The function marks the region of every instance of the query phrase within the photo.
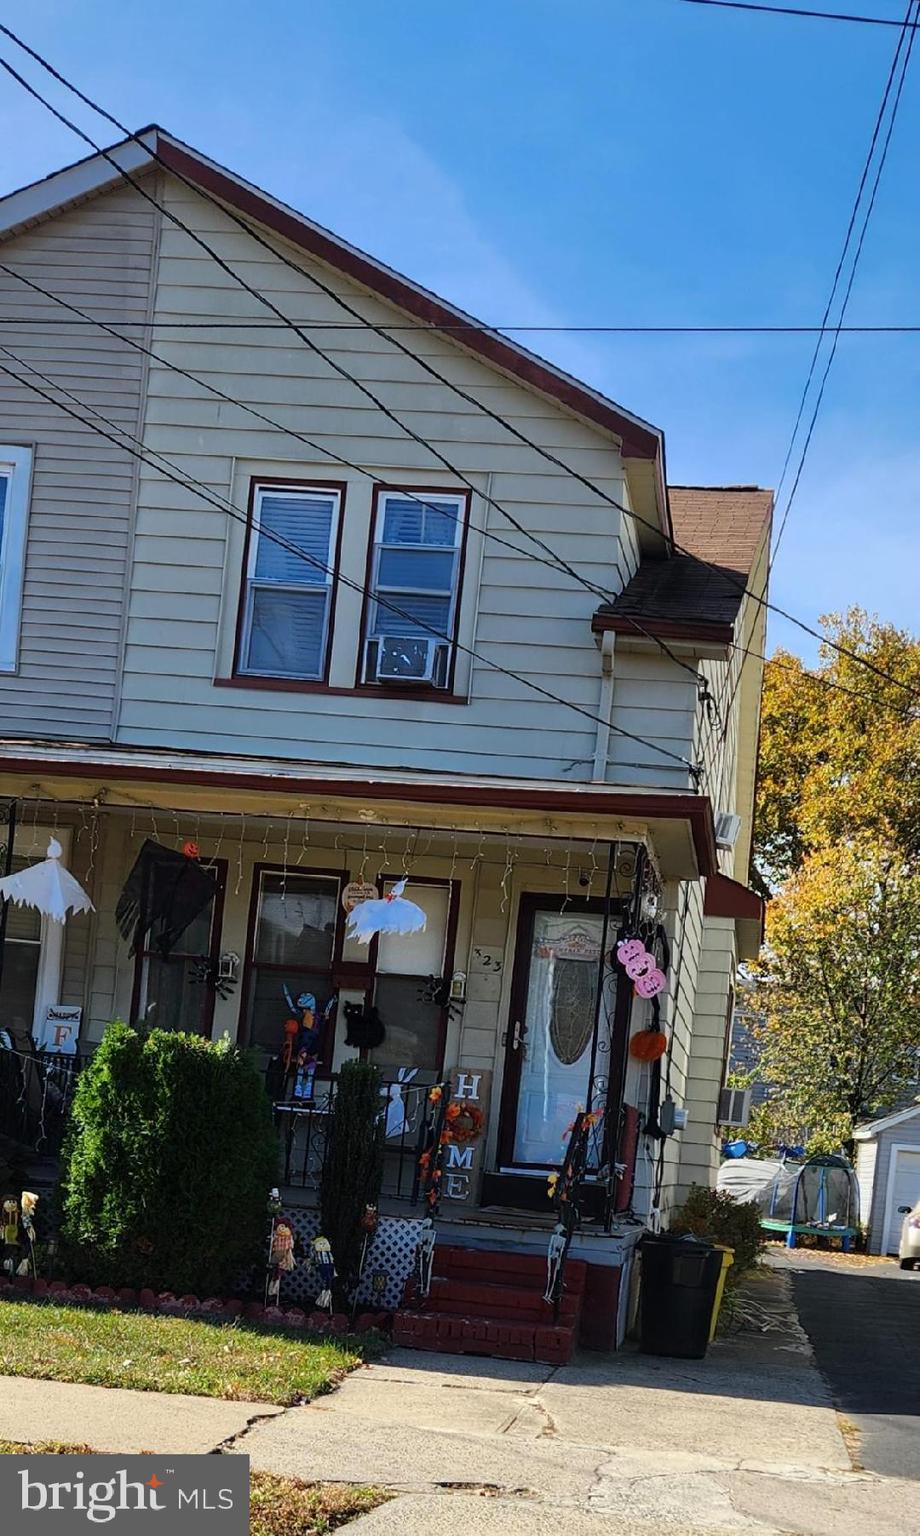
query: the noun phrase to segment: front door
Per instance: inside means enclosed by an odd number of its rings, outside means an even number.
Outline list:
[[[592,1079],[603,1073],[606,1086],[607,1063],[599,1063],[596,1037],[597,989],[604,930],[602,904],[573,897],[562,912],[563,899],[525,894],[521,900],[510,1013],[505,1040],[506,1053],[499,1137],[499,1161],[501,1169],[541,1169],[561,1166],[568,1131],[579,1109],[587,1106]],[[617,924],[607,927],[611,942]],[[610,986],[604,984],[606,1003]]]

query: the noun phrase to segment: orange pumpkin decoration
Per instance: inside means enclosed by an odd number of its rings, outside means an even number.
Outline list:
[[[629,1049],[630,1056],[639,1061],[652,1062],[659,1059],[667,1049],[667,1038],[663,1031],[655,1029],[645,1029],[634,1035],[630,1040]]]

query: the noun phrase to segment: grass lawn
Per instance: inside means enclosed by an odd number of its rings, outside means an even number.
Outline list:
[[[361,1359],[353,1342],[313,1341],[246,1323],[221,1323],[136,1312],[61,1306],[43,1301],[0,1301],[0,1375],[25,1376],[62,1381],[288,1405],[310,1399],[329,1389]]]
[[[326,1536],[349,1521],[386,1501],[389,1496],[378,1490],[340,1485],[307,1484],[297,1480],[253,1471],[250,1475],[250,1536]],[[0,1454],[55,1453],[89,1454],[92,1448],[85,1446],[69,1446],[56,1443],[21,1444],[0,1440]]]

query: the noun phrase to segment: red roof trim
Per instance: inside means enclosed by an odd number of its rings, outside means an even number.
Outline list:
[[[184,766],[177,757],[173,766],[95,761],[88,755],[78,761],[28,757],[0,757],[0,773],[20,773],[24,775],[112,781],[126,780],[196,785],[307,796],[320,795],[350,799],[547,811],[613,816],[648,821],[674,820],[689,823],[701,875],[710,875],[717,867],[712,808],[707,796],[663,792],[643,794],[600,788],[550,790],[512,783],[497,785],[422,783],[353,778],[348,780],[313,775],[281,778],[269,772],[245,772]]]
[[[765,901],[748,887],[720,873],[712,873],[707,880],[704,902],[704,915],[740,920],[754,921],[763,924],[765,912]]]
[[[156,153],[166,165],[312,256],[324,262],[434,328],[445,327],[451,339],[500,368],[620,438],[624,457],[658,461],[663,447],[660,436],[603,401],[520,350],[495,332],[475,330],[463,333],[462,340],[449,328],[457,324],[457,312],[433,296],[421,292],[398,275],[382,269],[361,253],[341,244],[330,234],[307,223],[158,132]]]
[[[592,633],[602,633],[609,631],[642,639],[644,631],[663,638],[728,646],[732,642],[733,630],[731,625],[715,621],[684,621],[647,617],[636,614],[634,623],[627,614],[595,612],[592,618]]]

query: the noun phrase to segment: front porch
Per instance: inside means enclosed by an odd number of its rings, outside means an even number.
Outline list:
[[[662,959],[682,952],[702,903],[698,880],[707,844],[697,796],[627,795],[605,789],[551,793],[510,786],[459,792],[396,802],[388,784],[366,785],[358,807],[353,786],[328,784],[326,799],[303,800],[303,788],[241,774],[238,787],[203,785],[177,763],[168,778],[128,779],[112,766],[107,782],[47,769],[39,781],[0,775],[14,823],[12,867],[43,858],[50,832],[64,843],[65,861],[92,896],[96,910],[58,930],[10,907],[0,982],[0,1028],[21,1058],[50,1043],[49,1019],[69,1014],[81,1054],[90,1053],[111,1018],[235,1039],[258,1053],[278,1126],[284,1200],[306,1232],[314,1220],[337,1073],[356,1054],[379,1065],[384,1081],[387,1148],[379,1243],[390,1226],[389,1255],[375,1270],[391,1305],[409,1271],[424,1210],[419,1198],[418,1147],[420,1117],[431,1086],[443,1082],[478,1114],[469,1140],[449,1148],[441,1191],[438,1242],[453,1247],[544,1258],[554,1219],[546,1178],[560,1167],[568,1128],[582,1107],[598,1113],[581,1194],[582,1220],[570,1256],[608,1273],[603,1307],[610,1343],[621,1330],[629,1261],[639,1234],[664,1206],[678,1178],[679,1142],[663,1137],[657,1123],[663,1073],[629,1054],[630,1037],[652,1023],[653,1004],[638,997],[612,953],[618,933],[643,934]],[[214,883],[208,900],[165,954],[158,942],[164,914],[134,944],[115,914],[132,870],[155,905],[158,849],[178,857],[184,848]],[[381,936],[364,948],[345,934],[349,887],[372,885],[383,894],[401,876],[428,919],[423,933]],[[680,962],[672,962],[660,1011],[669,1042],[667,1088],[678,1101],[687,1089],[692,999],[679,997]],[[330,1015],[310,1060],[299,1053],[285,1023],[305,996],[316,1019]],[[41,1152],[54,1151],[40,1116]]]

